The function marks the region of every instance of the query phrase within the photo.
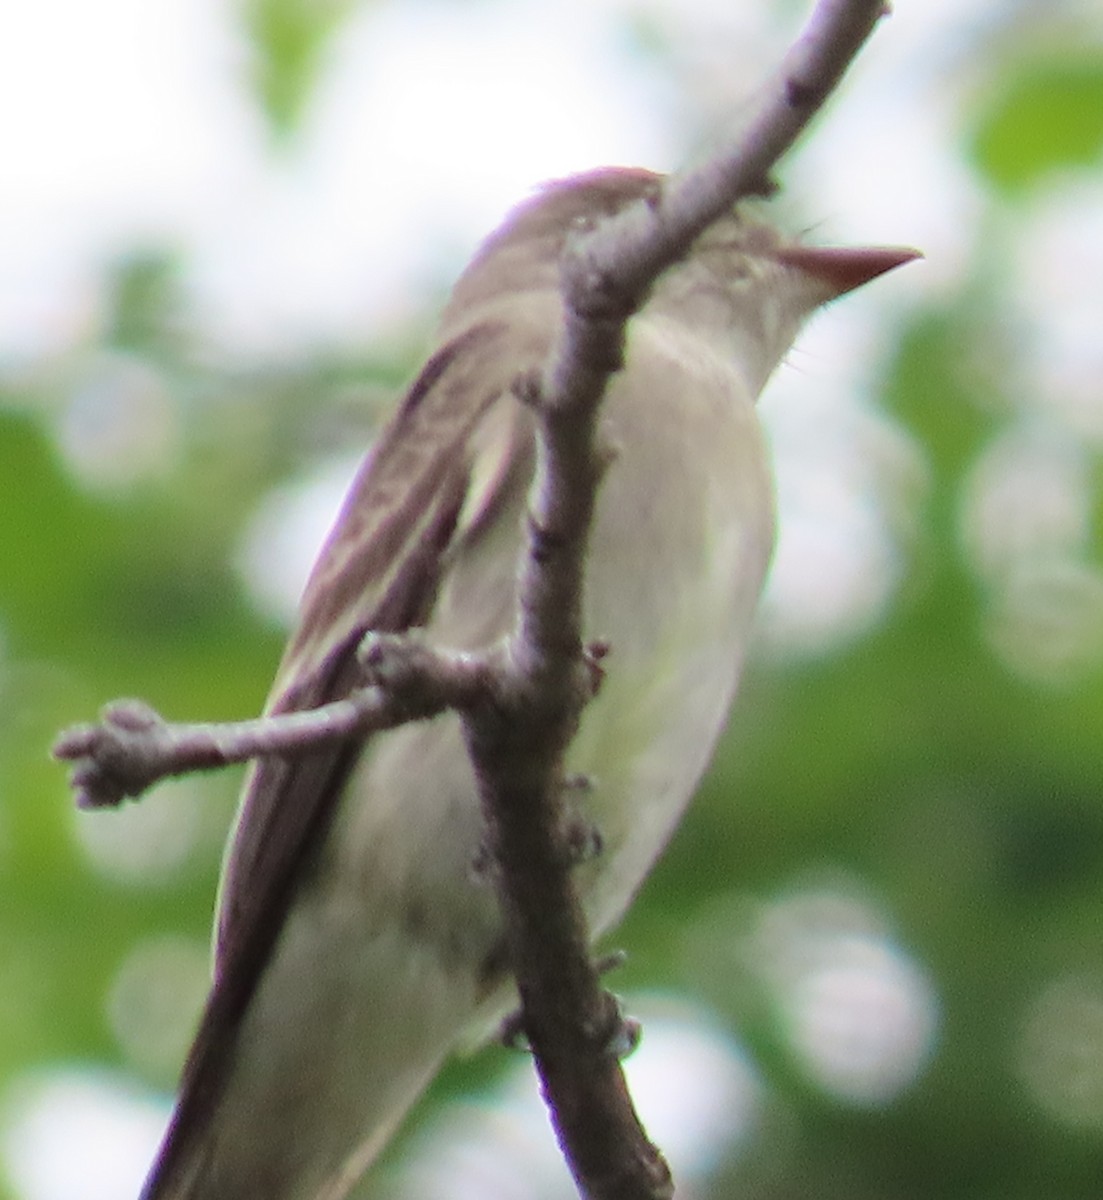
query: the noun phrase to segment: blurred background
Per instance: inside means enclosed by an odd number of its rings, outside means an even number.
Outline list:
[[[710,781],[615,943],[631,955],[613,982],[646,1029],[628,1071],[647,1125],[672,1158],[682,1198],[1095,1198],[1103,1172],[1103,26],[1094,0],[900,0],[823,118],[784,168],[776,219],[817,242],[910,242],[928,256],[819,316],[775,379],[762,406],[777,460],[781,537],[754,658]],[[675,167],[737,121],[810,7],[787,0],[35,0],[7,11],[0,58],[0,1189],[2,1200],[114,1200],[134,1196],[168,1113],[174,1081],[205,991],[217,868],[240,774],[185,778],[116,813],[77,814],[48,748],[56,731],[121,695],[140,695],[173,719],[244,717],[261,706],[306,569],[359,455],[424,348],[449,284],[481,237],[537,181],[604,163]],[[362,1196],[551,1200],[572,1195],[523,1057],[492,1048],[449,1068]]]

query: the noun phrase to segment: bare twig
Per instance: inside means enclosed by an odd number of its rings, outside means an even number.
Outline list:
[[[806,26],[766,88],[761,104],[740,135],[696,166],[670,176],[659,193],[648,202],[636,204],[577,239],[563,263],[563,288],[569,317],[559,346],[545,377],[549,402],[564,403],[565,396],[578,396],[585,370],[595,387],[603,363],[618,361],[625,316],[636,310],[661,272],[682,258],[698,235],[742,198],[771,191],[770,174],[822,106],[880,19],[890,11],[884,0],[819,0]]]
[[[322,746],[390,728],[451,709],[461,711],[486,701],[492,690],[491,658],[433,649],[414,637],[371,633],[358,649],[366,684],[344,698],[309,710],[291,711],[233,723],[169,723],[142,700],[118,700],[104,707],[99,724],[78,725],[63,732],[52,747],[55,758],[75,763],[69,779],[79,808],[117,807],[126,797],[136,797],[162,779],[200,770],[214,769],[268,755],[290,757],[311,752]]]

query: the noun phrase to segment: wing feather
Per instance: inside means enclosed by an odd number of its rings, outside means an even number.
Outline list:
[[[274,713],[308,709],[348,694],[360,681],[354,653],[367,630],[398,631],[424,623],[431,611],[450,541],[455,537],[469,488],[471,433],[497,401],[509,402],[510,379],[504,373],[517,358],[506,354],[507,324],[487,321],[461,332],[430,358],[359,472],[304,592],[299,625],[283,658],[268,707]],[[237,1030],[285,921],[297,883],[330,824],[345,777],[364,746],[360,742],[327,748],[292,760],[273,758],[258,761],[246,786],[237,830],[223,878],[213,986],[184,1070],[175,1112],[143,1194],[143,1200],[184,1197],[202,1151],[202,1138],[231,1068]]]

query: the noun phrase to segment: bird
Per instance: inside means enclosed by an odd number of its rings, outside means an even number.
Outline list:
[[[447,714],[287,758],[261,758],[247,779],[220,886],[212,985],[183,1074],[173,1113],[141,1200],[342,1200],[369,1168],[450,1054],[510,1006],[510,973],[494,891],[477,868],[483,841],[479,802],[457,715]],[[591,783],[576,800],[600,837],[601,851],[576,868],[577,884],[594,939],[618,922],[672,835],[709,762],[734,696],[775,539],[774,485],[755,402],[807,317],[822,305],[917,256],[896,247],[820,248],[790,239],[743,204],[722,215],[657,282],[629,324],[624,366],[610,381],[597,429],[608,463],[599,491],[585,566],[583,615],[586,634],[611,647],[603,686],[584,712],[566,763]],[[356,651],[367,634],[412,631],[449,650],[479,650],[498,642],[512,626],[527,495],[534,467],[534,415],[514,394],[515,380],[545,364],[564,316],[558,264],[572,235],[655,195],[663,177],[647,170],[617,166],[551,182],[519,205],[477,251],[445,305],[432,350],[363,461],[305,587],[298,619],[272,686],[267,712],[290,713],[343,697],[363,681]]]

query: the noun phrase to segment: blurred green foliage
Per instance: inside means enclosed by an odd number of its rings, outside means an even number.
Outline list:
[[[1047,53],[1041,60],[1028,59],[1016,66],[992,98],[989,107],[980,114],[973,149],[978,167],[994,185],[1012,194],[1037,183],[1055,171],[1072,167],[1088,167],[1096,163],[1103,148],[1103,56],[1095,46],[1075,55]]]
[[[994,633],[1008,597],[977,565],[961,535],[962,506],[977,459],[1016,422],[1014,360],[1003,349],[1008,300],[980,265],[955,298],[908,318],[881,384],[883,412],[921,447],[929,475],[893,606],[863,639],[820,656],[757,663],[748,674],[731,731],[703,793],[618,940],[633,951],[620,985],[688,990],[730,1021],[790,1118],[785,1153],[771,1156],[768,1122],[759,1153],[742,1158],[718,1184],[717,1195],[1050,1200],[1096,1194],[1103,1174],[1103,1024],[1072,1047],[1068,1106],[1043,1103],[1018,1066],[1029,1007],[1054,979],[1080,978],[1103,999],[1103,667],[1085,651],[1072,670],[1044,678],[1016,668]],[[109,1065],[165,1088],[173,1067],[142,1065],[111,1027],[108,998],[132,949],[172,932],[201,946],[209,927],[222,835],[231,813],[235,779],[201,780],[193,798],[204,816],[178,861],[164,871],[111,872],[91,853],[47,749],[55,732],[119,694],[139,694],[172,718],[231,718],[261,705],[283,636],[251,608],[232,565],[245,521],[269,490],[340,447],[368,442],[381,395],[415,363],[404,351],[352,361],[319,356],[296,362],[229,361],[189,331],[173,258],[138,248],[103,281],[109,315],[98,343],[0,379],[0,695],[0,873],[0,1083],[41,1065],[69,1061]],[[889,1104],[851,1105],[814,1084],[788,1038],[776,1001],[717,946],[714,957],[687,954],[685,932],[724,894],[768,900],[827,871],[859,885],[930,980],[939,1004],[938,1044],[917,1082]],[[1057,168],[1098,168],[1103,132],[1103,65],[1071,47],[1046,47],[1046,58],[1002,61],[971,100],[971,163],[997,198],[1041,185]],[[82,480],[60,449],[60,428],[90,380],[108,387],[136,367],[167,409],[172,442],[160,467],[122,485]],[[258,95],[274,129],[290,130],[309,96],[319,60],[347,5],[255,0],[243,8],[257,59]],[[455,1067],[438,1096],[486,1068]],[[1026,623],[1013,636],[1042,638]]]
[[[355,6],[351,0],[245,0],[242,6],[242,18],[253,52],[253,80],[260,106],[276,139],[291,137],[302,117],[323,64],[326,51],[345,18]]]

